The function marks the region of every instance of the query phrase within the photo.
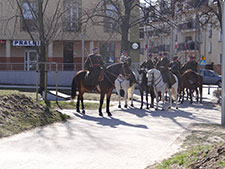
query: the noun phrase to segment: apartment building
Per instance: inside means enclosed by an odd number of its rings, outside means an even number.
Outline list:
[[[48,29],[48,25],[57,15],[59,21],[55,26],[57,27],[56,32],[52,33],[56,36],[50,40],[47,49],[47,54],[48,62],[57,62],[59,70],[68,71],[80,70],[82,68],[82,64],[85,59],[92,51],[93,47],[99,47],[101,53],[107,63],[111,63],[116,61],[120,55],[120,41],[121,37],[117,34],[111,32],[114,25],[114,23],[109,20],[104,21],[104,26],[93,25],[91,22],[86,23],[82,25],[81,15],[92,10],[98,2],[98,0],[62,0],[59,5],[54,0],[50,0],[48,5],[44,8],[46,17],[44,21],[45,33],[52,32]],[[36,69],[36,64],[38,63],[39,57],[37,50],[36,50],[40,45],[38,33],[35,34],[36,29],[34,25],[37,20],[34,20],[35,10],[38,10],[38,6],[37,1],[31,0],[29,2],[22,0],[20,2],[21,10],[15,1],[2,0],[0,4],[0,70],[13,70],[32,71]],[[116,9],[110,4],[106,4],[105,9],[106,15],[111,15],[110,10]],[[27,25],[32,33],[33,37],[32,39],[27,30]],[[62,13],[60,14],[55,12],[57,8]],[[21,11],[22,10],[23,17],[20,17]],[[83,57],[82,56],[82,47],[84,52]],[[52,69],[50,65],[48,69]]]
[[[145,38],[144,42],[148,48],[145,52],[145,56],[147,56],[147,53],[151,53],[156,56],[162,53],[168,53],[171,60],[173,56],[178,56],[179,60],[183,63],[189,60],[189,56],[195,56],[200,64],[200,59],[203,55],[206,59],[206,64],[213,64],[217,72],[220,72],[221,63],[222,63],[221,33],[219,29],[214,27],[210,24],[203,29],[198,21],[197,9],[195,8],[200,4],[200,0],[192,1],[194,0],[170,0],[172,1],[167,1],[160,6],[149,14],[149,24],[143,28],[145,33]],[[211,3],[211,1],[204,1],[204,3]]]

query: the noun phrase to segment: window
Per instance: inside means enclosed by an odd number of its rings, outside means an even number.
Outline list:
[[[222,42],[222,34],[220,30],[218,33],[218,41],[221,42]]]
[[[212,24],[210,24],[209,27],[209,38],[212,38]]]
[[[222,64],[222,52],[219,56],[219,64]]]
[[[26,31],[30,30],[28,31],[36,31],[37,29],[36,21],[37,19],[37,4],[36,2],[28,1],[22,1],[22,13],[23,17],[22,22],[22,30]]]
[[[119,26],[118,23],[119,15],[118,17],[118,12],[117,8],[118,9],[115,5],[111,4],[106,4],[105,7],[105,11],[106,17],[104,19],[104,31],[107,32],[114,31],[118,31]]]
[[[212,42],[209,42],[208,47],[208,52],[211,53],[212,51]]]
[[[65,12],[64,16],[63,27],[64,31],[68,31],[71,32],[76,31],[80,31],[81,24],[80,19],[80,11],[81,13],[80,4],[78,1],[78,0],[65,0],[64,3],[64,12]]]

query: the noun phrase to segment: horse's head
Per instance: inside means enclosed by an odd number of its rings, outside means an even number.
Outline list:
[[[159,71],[156,69],[150,69],[147,74],[148,81],[147,85],[148,83],[148,86],[153,86],[155,82],[155,79],[158,79],[160,75],[160,71]]]
[[[147,70],[143,68],[139,69],[138,70],[138,79],[137,77],[138,81],[139,84],[143,83],[144,80],[146,80],[146,76]]]

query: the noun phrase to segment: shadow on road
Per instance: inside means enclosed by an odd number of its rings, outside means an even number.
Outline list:
[[[115,128],[120,125],[122,125],[130,127],[134,127],[139,128],[147,129],[149,128],[145,125],[140,124],[138,125],[131,124],[116,118],[112,117],[108,118],[102,117],[96,117],[87,115],[79,114],[73,114],[76,116],[80,118],[85,120],[94,121],[98,124],[104,126],[108,126],[114,128]]]

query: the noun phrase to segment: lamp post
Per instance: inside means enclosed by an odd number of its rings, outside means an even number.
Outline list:
[[[222,103],[221,118],[221,123],[224,128],[225,125],[225,46],[224,48],[225,42],[225,2],[223,2],[223,6],[222,19]]]

